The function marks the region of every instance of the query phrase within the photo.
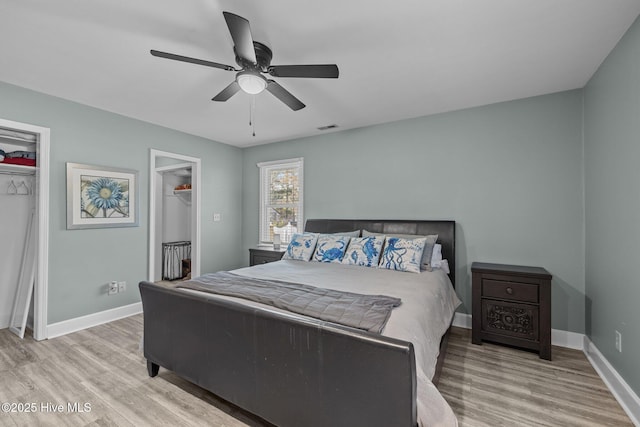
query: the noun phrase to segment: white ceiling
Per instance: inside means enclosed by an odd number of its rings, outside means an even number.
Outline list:
[[[0,0],[0,77],[2,81],[221,142],[241,147],[319,134],[317,127],[336,123],[342,130],[583,87],[640,12],[640,0],[409,0],[392,2],[364,0],[327,0],[310,2],[295,0],[248,1],[216,0]],[[266,91],[256,96],[256,136],[252,138],[249,123],[250,96],[240,92],[224,104],[210,100],[235,78],[232,72],[150,56],[150,48],[235,66],[231,37],[221,12],[229,11],[249,19],[254,40],[267,44],[274,52],[272,64],[336,63],[341,71],[339,79],[311,79],[273,78],[308,106],[295,113]]]

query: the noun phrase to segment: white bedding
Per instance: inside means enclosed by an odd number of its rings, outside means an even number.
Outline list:
[[[415,349],[417,380],[417,413],[419,426],[457,426],[457,421],[451,409],[430,380],[433,376],[439,351],[440,340],[449,326],[455,310],[460,303],[448,277],[442,270],[437,269],[432,272],[423,272],[419,274],[380,269],[329,263],[284,260],[236,270],[232,273],[251,277],[280,280],[326,288],[343,290],[363,294],[381,294],[401,298],[402,305],[394,309],[381,335],[397,338],[411,342]],[[236,300],[248,305],[262,305],[258,303],[240,299],[220,296],[220,298]],[[187,290],[182,290],[188,292],[199,292]]]

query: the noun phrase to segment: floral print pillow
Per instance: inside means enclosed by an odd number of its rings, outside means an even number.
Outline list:
[[[342,262],[343,264],[370,267],[377,267],[385,237],[386,236],[375,235],[377,236],[371,236],[359,238],[352,238]]]
[[[426,241],[426,237],[410,239],[395,237],[389,237],[380,260],[379,268],[409,272],[420,273],[422,255]]]
[[[344,255],[351,237],[338,235],[319,235],[315,251],[311,261],[324,262],[331,262],[338,263],[342,261]]]
[[[318,238],[318,233],[304,233],[302,234],[294,234],[291,239],[286,251],[282,259],[309,261],[315,249]]]

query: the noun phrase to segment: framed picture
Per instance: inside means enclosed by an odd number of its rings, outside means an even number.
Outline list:
[[[71,163],[66,163],[67,179],[67,229],[105,228],[116,227],[133,227],[138,226],[138,171],[133,170]]]

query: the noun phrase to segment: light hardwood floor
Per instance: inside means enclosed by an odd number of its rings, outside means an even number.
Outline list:
[[[0,330],[0,402],[36,403],[36,413],[0,413],[0,425],[16,426],[47,425],[129,426],[195,426],[202,425],[226,427],[263,426],[264,422],[161,368],[158,377],[149,379],[140,349],[142,330],[142,316],[138,315],[43,342],[35,342],[30,337],[20,340],[6,330]],[[439,388],[458,416],[461,426],[575,426],[632,425],[581,352],[554,347],[553,362],[542,361],[534,354],[489,344],[475,346],[470,343],[469,330],[455,329],[451,337]],[[68,414],[67,403],[91,404],[90,412]],[[64,406],[64,413],[44,412],[42,406],[48,403]]]
[[[471,344],[471,330],[453,328],[438,388],[454,410],[461,426],[485,426],[489,427],[504,426],[591,426],[595,427],[610,426],[634,426],[588,361],[583,352],[554,346],[552,350],[552,361],[542,360],[534,353],[487,343],[480,346]]]

